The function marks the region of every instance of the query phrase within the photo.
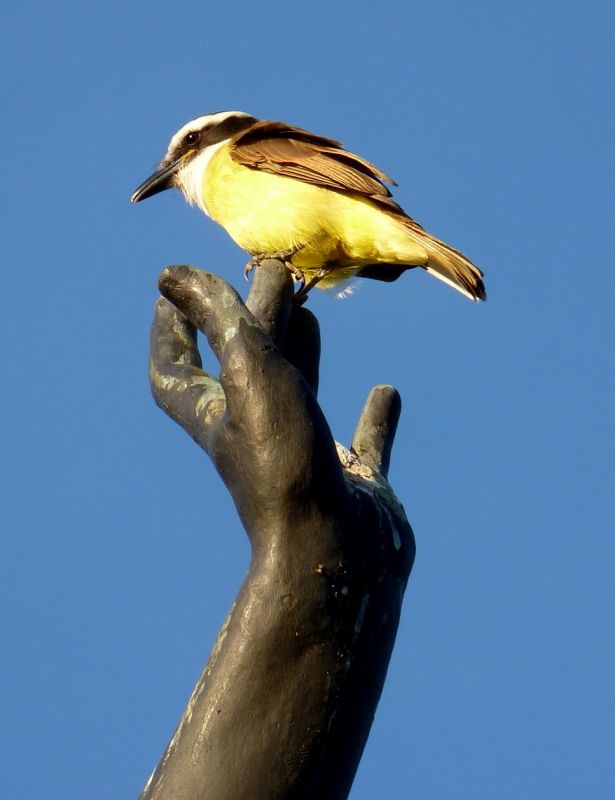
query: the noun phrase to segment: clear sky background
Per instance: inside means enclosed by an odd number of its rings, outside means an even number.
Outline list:
[[[202,451],[152,404],[146,376],[148,332],[159,270],[169,263],[187,263],[215,270],[246,292],[241,273],[246,257],[222,231],[172,192],[131,207],[128,196],[161,158],[170,135],[190,118],[221,109],[239,109],[336,137],[398,179],[397,200],[426,227],[470,255],[485,271],[489,302],[477,306],[427,275],[412,271],[390,286],[366,281],[349,301],[314,291],[308,304],[320,319],[323,338],[321,401],[336,437],[347,444],[367,392],[377,382],[397,385],[405,402],[389,477],[415,529],[418,551],[387,683],[351,799],[424,800],[615,797],[614,606],[614,422],[613,305],[615,293],[613,180],[615,11],[607,2],[520,2],[244,3],[24,3],[5,9],[0,70],[2,89],[1,465],[1,795],[11,800],[136,798],[169,739],[247,567],[248,545],[226,491]]]

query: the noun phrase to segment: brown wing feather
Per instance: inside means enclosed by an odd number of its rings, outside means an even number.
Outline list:
[[[343,149],[338,142],[280,122],[259,121],[249,128],[235,136],[231,142],[231,156],[234,161],[251,168],[296,179],[337,191],[363,195],[390,211],[406,215],[392,198],[389,190],[383,183],[395,184],[393,180],[369,162]]]

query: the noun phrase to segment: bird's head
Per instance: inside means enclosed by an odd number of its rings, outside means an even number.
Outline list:
[[[238,133],[253,125],[257,120],[248,114],[236,111],[225,111],[211,114],[197,118],[189,122],[173,135],[166,153],[157,170],[140,185],[131,196],[131,202],[136,203],[153,195],[170,188],[178,188],[183,192],[189,202],[202,206],[203,175],[211,158],[221,145]]]

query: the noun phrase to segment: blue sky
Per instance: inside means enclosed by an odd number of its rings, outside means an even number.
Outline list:
[[[397,178],[396,199],[427,228],[466,252],[485,270],[489,301],[478,307],[424,274],[410,273],[392,286],[366,282],[349,301],[314,292],[309,301],[324,334],[320,400],[337,438],[347,444],[368,389],[380,381],[397,385],[405,402],[389,477],[415,529],[418,552],[389,676],[351,799],[611,798],[615,795],[614,703],[613,370],[613,149],[615,117],[612,100],[614,10],[603,2],[448,2],[220,4],[25,3],[5,11],[1,72],[3,85],[2,290],[0,296],[3,351],[0,582],[3,652],[1,675],[3,794],[8,798],[136,798],[168,740],[247,567],[248,547],[231,503],[206,457],[151,402],[146,376],[148,331],[159,269],[173,262],[208,267],[245,291],[241,271],[247,257],[215,226],[171,192],[134,207],[127,198],[160,158],[172,133],[191,117],[225,108],[296,124],[340,140]]]

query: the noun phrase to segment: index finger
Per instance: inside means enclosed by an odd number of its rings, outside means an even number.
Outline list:
[[[207,338],[210,346],[219,360],[227,343],[236,335],[240,319],[252,326],[259,324],[244,304],[238,293],[225,281],[211,273],[186,266],[172,266],[164,269],[160,275],[158,283],[161,294],[173,303],[195,327],[202,331]]]

